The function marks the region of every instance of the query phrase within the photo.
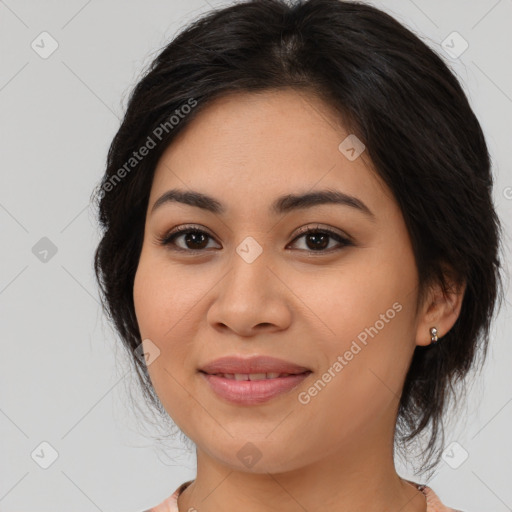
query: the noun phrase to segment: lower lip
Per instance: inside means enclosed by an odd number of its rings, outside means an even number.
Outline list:
[[[218,375],[213,375],[200,372],[215,393],[230,402],[240,405],[253,405],[263,403],[275,397],[291,390],[299,385],[311,372],[283,377],[253,381],[239,381],[222,377]]]

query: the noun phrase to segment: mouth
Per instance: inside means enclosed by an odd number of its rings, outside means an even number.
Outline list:
[[[242,381],[248,380],[253,381],[267,379],[272,379],[297,375],[312,371],[308,368],[289,361],[268,356],[253,356],[249,357],[233,356],[227,356],[214,360],[198,369],[199,371],[210,375],[221,375],[233,380]]]
[[[239,356],[227,356],[213,361],[200,368],[198,372],[215,396],[227,402],[240,406],[252,406],[261,404],[289,392],[298,386],[313,372],[308,368],[285,360],[267,356],[252,356],[248,358]]]
[[[305,372],[297,373],[280,373],[276,372],[243,374],[244,373],[211,373],[203,372],[201,369],[200,372],[206,375],[210,375],[224,378],[225,379],[240,381],[257,381],[273,379],[281,378],[311,373],[309,370]]]
[[[253,380],[249,379],[238,380],[235,378],[225,377],[224,374],[214,375],[201,372],[201,376],[205,379],[211,391],[213,391],[216,397],[235,405],[240,406],[253,406],[262,404],[290,392],[301,384],[308,376],[312,371],[296,374],[289,374],[272,378],[265,378]],[[241,375],[243,378],[251,376],[250,375]]]

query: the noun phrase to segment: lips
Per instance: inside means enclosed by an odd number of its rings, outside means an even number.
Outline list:
[[[222,373],[217,373],[213,374],[224,378],[229,379],[240,381],[254,381],[270,379],[274,379],[280,377],[286,377],[296,374],[285,373],[271,372],[266,373],[254,373],[246,374],[238,373],[234,374]]]
[[[260,380],[264,378],[274,378],[287,375],[296,375],[311,371],[310,369],[284,360],[268,356],[253,356],[248,358],[244,358],[237,356],[229,356],[217,359],[203,366],[199,371],[212,375],[226,375],[226,379],[232,376],[237,380]]]
[[[256,356],[245,358],[232,356],[218,359],[202,367],[199,371],[201,375],[208,384],[211,390],[220,398],[238,406],[253,406],[261,404],[293,390],[305,380],[312,371],[305,367],[284,360],[266,356]]]

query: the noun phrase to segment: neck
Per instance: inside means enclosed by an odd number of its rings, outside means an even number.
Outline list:
[[[342,445],[319,457],[308,465],[282,472],[253,472],[241,471],[234,466],[222,463],[197,447],[197,477],[178,498],[179,511],[198,510],[205,512],[234,512],[242,509],[246,512],[295,512],[305,509],[309,512],[329,510],[334,512],[346,512],[363,509],[367,512],[383,512],[387,510],[399,510],[403,512],[427,512],[425,496],[411,484],[400,478],[394,467],[392,443],[384,444],[372,436],[371,432],[366,432],[356,440],[352,439],[348,446]]]

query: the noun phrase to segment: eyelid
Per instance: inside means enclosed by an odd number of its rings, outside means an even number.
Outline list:
[[[352,238],[344,232],[336,229],[329,226],[318,223],[312,225],[307,225],[300,228],[295,232],[294,236],[294,240],[299,236],[306,234],[312,231],[318,231],[325,232],[336,235],[345,240],[352,242]]]

